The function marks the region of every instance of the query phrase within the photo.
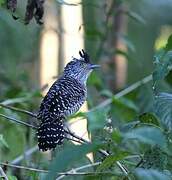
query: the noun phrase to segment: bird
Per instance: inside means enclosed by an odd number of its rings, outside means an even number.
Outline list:
[[[79,53],[80,57],[79,59],[72,57],[72,59],[66,66],[60,77],[56,80],[50,88],[48,92],[45,96],[42,101],[37,115],[37,119],[41,121],[37,131],[37,137],[39,150],[42,151],[52,150],[56,148],[57,145],[61,145],[66,137],[65,124],[65,119],[70,116],[77,112],[86,100],[87,96],[87,80],[92,71],[96,68],[100,67],[100,65],[92,64],[89,56],[83,49]]]

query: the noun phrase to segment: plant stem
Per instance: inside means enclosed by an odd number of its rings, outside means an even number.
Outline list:
[[[85,169],[91,167],[96,166],[102,163],[98,162],[95,162],[97,163],[89,164],[85,165],[71,170],[67,171],[67,173],[72,173],[73,171],[73,173],[77,171]],[[62,175],[59,177],[55,179],[58,180],[59,180],[65,177],[67,175]]]
[[[75,137],[75,138],[80,140],[81,141],[83,142],[81,143],[88,143],[86,144],[90,143],[90,142],[86,140],[81,137],[78,136],[70,131],[64,131],[69,134],[73,137]],[[119,161],[116,161],[117,166],[118,166],[123,173],[127,176],[128,176],[128,172],[129,172],[125,166],[124,168],[124,164],[123,166]],[[100,149],[99,150],[98,149],[99,153],[103,154],[105,156],[109,156],[109,153],[104,150]]]
[[[66,172],[61,172],[57,173],[57,175],[61,175],[65,176],[70,175],[94,175],[105,174],[116,175],[115,173],[111,172],[78,172],[78,171],[86,169],[92,167],[99,165],[102,162],[96,162],[96,163],[84,165],[80,167],[73,169],[70,170]],[[8,167],[22,169],[30,171],[32,171],[40,173],[48,173],[49,171],[47,170],[34,168],[30,167],[15,165],[8,163],[0,162],[0,166],[1,165]],[[58,179],[59,178],[55,179],[58,180]]]
[[[1,167],[0,168],[0,174],[3,176],[0,176],[6,180],[8,180],[8,177],[7,176]]]
[[[29,156],[38,150],[38,146],[37,145],[29,149],[24,152],[24,155],[21,155],[17,157],[13,160],[12,159],[11,164],[15,165],[20,163],[25,157]]]
[[[152,79],[152,75],[149,75],[139,81],[136,82],[123,90],[113,96],[114,98],[118,99],[122,97],[136,89],[142,85],[147,83],[151,81]],[[89,110],[88,112],[94,111],[95,110],[106,106],[112,103],[112,98],[110,99],[108,99],[104,101],[97,106]]]
[[[0,106],[4,108],[5,108],[18,112],[26,114],[35,118],[37,118],[37,115],[29,111],[18,108],[7,105],[3,104],[4,103],[0,103]]]
[[[5,118],[11,121],[15,122],[19,124],[21,124],[34,129],[37,129],[37,127],[28,123],[18,120],[12,117],[10,117],[0,113],[0,116]]]

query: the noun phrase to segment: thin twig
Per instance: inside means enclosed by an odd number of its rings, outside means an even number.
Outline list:
[[[78,171],[81,170],[91,167],[93,167],[101,164],[101,162],[95,162],[97,163],[89,164],[85,165],[71,170],[67,171],[67,173],[72,173],[73,171],[73,173]],[[57,178],[55,179],[58,180],[59,180],[65,177],[65,175],[62,175]]]
[[[37,115],[29,111],[22,109],[14,107],[7,105],[6,105],[2,103],[0,103],[0,106],[4,108],[5,108],[18,112],[26,114],[35,118],[37,118]]]
[[[64,176],[71,175],[94,175],[105,174],[116,175],[115,173],[109,172],[78,172],[78,171],[89,168],[89,167],[93,167],[98,165],[102,162],[95,162],[97,163],[89,164],[73,169],[66,172],[60,172],[56,174],[59,175],[66,175]],[[8,163],[0,162],[0,166],[1,165],[13,168],[22,169],[26,170],[31,171],[42,173],[48,173],[49,171],[47,170],[34,168],[30,167],[15,165]]]
[[[67,137],[65,137],[65,139],[73,141],[77,143],[81,143],[80,144],[82,143],[80,140]]]
[[[39,128],[35,126],[28,123],[26,123],[24,122],[11,117],[5,116],[7,115],[0,114],[0,116],[4,117],[5,118],[10,120],[11,121],[24,125],[30,127],[34,129],[38,129]],[[65,132],[69,134],[73,137],[74,137],[80,141],[78,141],[77,142],[81,143],[79,142],[81,141],[85,143],[90,143],[90,142],[86,140],[81,137],[80,137],[73,133],[69,131],[64,130],[66,131]],[[128,175],[128,170],[118,161],[116,162],[118,166],[125,175]],[[102,150],[99,150],[100,153],[106,156],[110,155],[106,152],[107,151]],[[67,137],[66,138],[66,139],[73,140]],[[77,141],[76,140],[75,140],[73,141]]]
[[[131,92],[136,89],[142,85],[143,85],[151,81],[152,79],[152,75],[149,75],[139,81],[136,82],[123,90],[113,96],[117,99]],[[24,113],[29,115],[35,118],[37,118],[37,115],[29,111],[23,110],[24,109],[20,109],[13,107],[7,105],[11,103],[8,103],[9,100],[2,102],[1,104],[0,102],[0,106],[4,106],[2,107],[6,108],[16,111]],[[112,98],[108,99],[104,101],[95,107],[89,110],[88,112],[91,112],[99,108],[105,107],[106,106],[112,103]],[[16,102],[18,102],[17,99]]]
[[[24,102],[30,100],[31,96],[26,96],[28,97],[21,97],[10,99],[4,100],[6,101],[1,102],[1,104],[7,105],[12,104]]]
[[[11,164],[14,164],[12,165],[16,164],[15,165],[18,164],[26,157],[29,156],[38,150],[38,146],[37,145],[33,147],[24,152],[24,155],[21,155],[16,158],[12,161],[11,160]]]
[[[142,85],[143,85],[151,81],[152,79],[152,75],[149,75],[139,81],[136,82],[123,90],[118,93],[114,95],[114,98],[118,99],[126,95],[136,89]],[[89,110],[88,112],[90,112],[95,110],[106,106],[112,103],[112,98],[110,99],[108,99],[104,101],[97,106]]]
[[[16,119],[5,115],[0,113],[0,116],[9,120],[17,123],[23,125],[34,129],[38,129],[39,128],[35,126],[30,124]],[[70,137],[65,137],[65,139],[77,142],[77,143],[81,143],[79,138],[76,139],[79,139],[79,141],[74,139],[68,138]],[[68,131],[65,132],[68,133]]]
[[[147,83],[151,81],[152,79],[152,75],[149,75],[147,76],[141,80],[133,84],[127,88],[121,91],[115,95],[114,96],[115,98],[119,98],[131,92],[136,89],[142,85]],[[1,116],[8,119],[12,121],[14,121],[23,125],[30,127],[34,129],[36,129],[38,128],[30,124],[26,123],[22,121],[17,120],[14,118],[8,117],[2,114],[0,114],[0,116]],[[97,106],[89,110],[89,112],[94,111],[96,109],[101,108],[108,105],[112,102],[112,99],[108,99]],[[122,170],[126,173],[124,174],[128,174],[129,173],[125,170],[127,169],[122,167],[124,166],[121,166],[117,161],[117,163],[121,170]],[[84,142],[89,143],[84,139],[82,138],[75,135],[74,134],[75,138],[79,138],[78,139],[83,141]],[[102,153],[105,155],[107,155],[104,152]]]
[[[5,115],[0,113],[0,116],[9,120],[17,123],[23,125],[34,129],[38,129],[39,128],[35,126],[30,124],[16,119]],[[76,141],[74,142],[81,143],[80,140],[81,140],[80,137],[75,137],[77,140],[69,138],[70,137],[65,137],[67,140]],[[69,134],[69,131],[64,131],[68,134]],[[78,140],[79,138],[79,142]]]
[[[26,170],[38,172],[43,173],[48,173],[48,170],[39,169],[35,168],[29,167],[24,166],[16,165],[9,163],[0,162],[0,166],[1,165],[13,168],[21,169],[25,169]]]
[[[30,127],[34,129],[35,129],[39,128],[35,126],[28,123],[26,123],[22,121],[18,120],[14,118],[12,118],[2,114],[0,114],[0,116],[4,117],[5,118],[10,120],[11,121],[24,125]],[[65,132],[69,134],[79,140],[80,140],[85,143],[90,143],[90,142],[76,135],[75,134],[65,130]],[[121,163],[117,161],[118,162],[116,162],[118,166],[125,175],[128,175],[128,171]],[[99,150],[100,153],[106,156],[110,155],[106,152],[107,151],[102,150]],[[65,138],[68,139],[68,137]],[[72,140],[74,139],[69,139]],[[79,142],[78,140],[77,142]]]
[[[8,177],[7,176],[1,167],[0,168],[0,173],[5,180],[8,180]]]
[[[86,140],[81,137],[77,136],[77,135],[70,131],[66,131],[65,129],[65,132],[71,135],[71,136],[76,138],[82,141],[82,143],[88,143],[86,144],[90,143],[90,142]],[[124,165],[121,164],[121,162],[117,161],[116,162],[117,165],[123,173],[127,176],[129,171],[127,169]],[[109,153],[102,149],[97,150],[99,151],[99,153],[103,154],[105,156],[109,156]]]
[[[28,123],[18,120],[12,117],[10,117],[0,113],[0,116],[5,118],[13,122],[15,122],[19,124],[26,125],[24,126],[30,127],[34,129],[37,129],[37,127]]]

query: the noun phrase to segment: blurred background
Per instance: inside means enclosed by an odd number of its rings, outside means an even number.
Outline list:
[[[150,74],[153,70],[153,58],[155,51],[163,47],[172,31],[172,0],[105,0],[84,0],[80,1],[76,0],[46,0],[44,6],[44,12],[43,25],[38,25],[34,19],[26,26],[23,21],[26,5],[25,1],[18,1],[17,9],[15,15],[20,19],[14,20],[11,13],[6,8],[3,1],[1,0],[0,15],[0,101],[10,105],[29,110],[36,113],[39,108],[40,101],[51,85],[63,70],[64,66],[74,57],[78,57],[78,53],[82,48],[86,50],[90,56],[93,63],[101,64],[101,70],[92,73],[88,81],[88,100],[82,111],[92,108],[126,87]],[[29,149],[36,145],[35,132],[31,129],[0,119],[0,134],[3,135],[3,145],[0,146],[0,161],[13,161]],[[130,121],[138,112],[142,113],[152,108],[151,97],[151,84],[147,84],[142,89],[138,89],[126,97],[128,101],[128,106],[123,102],[116,102],[115,109],[112,113],[113,123],[117,126],[120,122]],[[36,152],[26,162],[27,157],[17,163],[27,164],[35,166],[39,164],[42,168],[47,166],[40,153]],[[2,113],[33,124],[37,124],[36,120],[22,114],[17,113],[8,109],[0,108],[0,112]],[[80,133],[85,133],[88,139],[87,127],[90,127],[86,120],[80,123],[83,129]],[[96,137],[96,131],[93,132],[92,138]]]

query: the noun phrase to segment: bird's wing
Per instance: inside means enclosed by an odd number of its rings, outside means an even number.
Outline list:
[[[74,113],[79,110],[80,107],[83,103],[85,101],[86,93],[85,89],[79,84],[75,81],[69,80],[64,80],[62,79],[52,85],[52,86],[47,94],[44,98],[41,104],[40,109],[38,116],[39,119],[44,120],[50,117],[54,119],[54,118],[58,119],[59,117],[63,117],[68,116]]]

